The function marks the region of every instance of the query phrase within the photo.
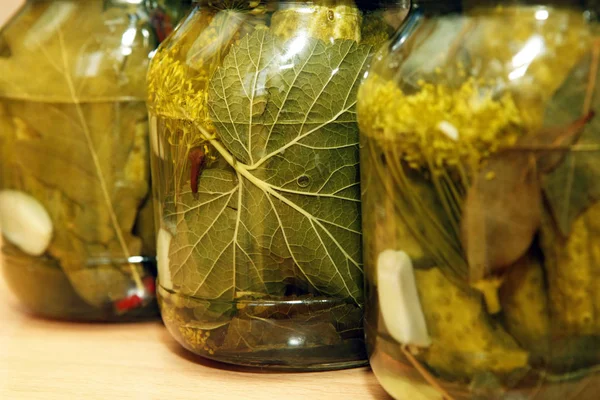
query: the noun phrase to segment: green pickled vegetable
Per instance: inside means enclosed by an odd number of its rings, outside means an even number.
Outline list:
[[[545,282],[545,273],[541,262],[536,255],[527,255],[517,262],[505,277],[499,294],[503,312],[503,317],[506,329],[519,343],[525,349],[531,352],[533,356],[548,361],[550,349],[550,326],[551,322]]]
[[[465,292],[453,285],[437,267],[429,270],[416,271],[417,285],[428,328],[432,339],[432,345],[424,351],[422,358],[432,368],[443,376],[453,378],[468,379],[488,371],[501,375],[505,375],[515,370],[528,367],[528,353],[497,323],[487,315],[479,294],[475,291]]]
[[[553,226],[551,220],[546,216],[542,238],[542,248],[546,257],[546,265],[550,303],[553,321],[558,326],[552,327],[562,334],[571,335],[600,335],[600,322],[596,316],[600,310],[600,295],[597,289],[600,277],[600,244],[597,239],[600,226],[600,204],[596,204],[575,220],[570,234],[567,239],[563,239]]]

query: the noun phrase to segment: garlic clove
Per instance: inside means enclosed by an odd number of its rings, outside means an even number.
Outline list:
[[[160,140],[158,130],[158,124],[157,117],[151,114],[149,122],[149,130],[150,144],[153,151],[156,156],[162,160],[166,160],[165,148],[163,142]]]
[[[168,290],[172,290],[173,286],[170,268],[170,262],[169,253],[171,242],[173,237],[168,231],[163,228],[161,228],[158,233],[157,238],[157,252],[158,274],[158,280],[161,286]]]
[[[431,342],[417,289],[413,265],[409,256],[403,251],[386,250],[379,255],[377,263],[377,270],[379,305],[382,316],[386,327],[391,336],[401,344],[423,347],[429,347]]]
[[[33,197],[23,192],[12,190],[4,190],[0,192],[0,229],[6,240],[13,244],[29,255],[36,256],[42,255],[48,248],[52,239],[53,233],[53,225],[50,216],[42,204]]]

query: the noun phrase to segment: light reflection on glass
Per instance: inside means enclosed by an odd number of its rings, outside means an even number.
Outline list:
[[[544,21],[548,19],[549,15],[549,14],[548,10],[544,9],[539,9],[541,10],[537,10],[535,14],[535,18],[539,21]]]
[[[289,62],[292,58],[300,53],[304,49],[308,42],[308,36],[306,32],[302,31],[291,41],[287,47],[287,52],[280,57],[281,62],[285,63]]]
[[[290,337],[288,340],[288,345],[291,346],[296,347],[302,345],[304,341],[304,339],[300,337]]]
[[[523,48],[513,57],[512,62],[513,66],[517,68],[525,65],[529,65],[542,51],[544,48],[544,44],[543,39],[540,35],[535,35],[529,39]]]
[[[509,74],[509,80],[515,80],[524,76],[530,65],[544,50],[544,42],[542,36],[536,35],[530,38],[523,47],[512,59],[512,65],[515,69]]]
[[[136,37],[137,33],[137,29],[132,27],[129,27],[123,34],[121,40],[121,53],[125,56],[131,55],[132,51],[132,46]]]
[[[314,13],[315,9],[311,7],[302,7],[295,10],[294,11],[298,13],[305,14],[309,14]]]
[[[529,64],[525,65],[524,65],[514,70],[509,73],[509,80],[515,80],[520,78],[524,76],[527,71]]]

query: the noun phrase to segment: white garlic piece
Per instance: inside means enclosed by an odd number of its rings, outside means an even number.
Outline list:
[[[23,192],[12,190],[0,191],[0,229],[5,239],[26,253],[33,256],[40,256],[48,249],[53,235],[53,225],[50,216],[42,204],[33,197]]]
[[[386,250],[379,255],[377,263],[377,280],[380,311],[387,329],[391,336],[401,344],[428,348],[431,344],[431,339],[427,329],[425,319],[417,289],[412,261],[406,252],[400,251]]]
[[[171,242],[173,237],[168,231],[163,228],[161,228],[158,233],[157,238],[157,253],[158,275],[159,284],[166,289],[172,290],[173,286],[170,268],[170,262],[169,253]]]
[[[157,117],[151,114],[149,122],[149,130],[150,144],[153,151],[156,156],[163,160],[167,159],[166,158],[166,151],[163,142],[160,140],[158,130],[158,124]]]

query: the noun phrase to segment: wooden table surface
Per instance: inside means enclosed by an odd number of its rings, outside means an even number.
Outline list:
[[[6,20],[24,3],[24,0],[0,0],[0,26],[3,25]]]
[[[345,371],[304,374],[252,372],[237,370],[192,356],[181,348],[170,336],[160,322],[118,325],[69,323],[39,319],[25,314],[0,279],[0,399],[7,400],[31,399],[36,400],[74,399],[78,400],[109,399],[134,399],[213,400],[226,399],[261,400],[265,399],[282,400],[320,399],[327,400],[388,400],[389,398],[379,386],[371,372],[365,368]],[[17,9],[22,0],[0,0],[0,26]]]
[[[190,355],[173,340],[160,322],[115,325],[70,323],[40,319],[28,315],[20,309],[15,299],[9,294],[4,282],[0,280],[0,399],[13,400],[27,399],[36,400],[74,399],[79,400],[108,399],[112,400],[127,399],[261,400],[265,399],[298,400],[312,399],[335,400],[390,400],[367,368],[323,373],[274,373],[238,370]]]

